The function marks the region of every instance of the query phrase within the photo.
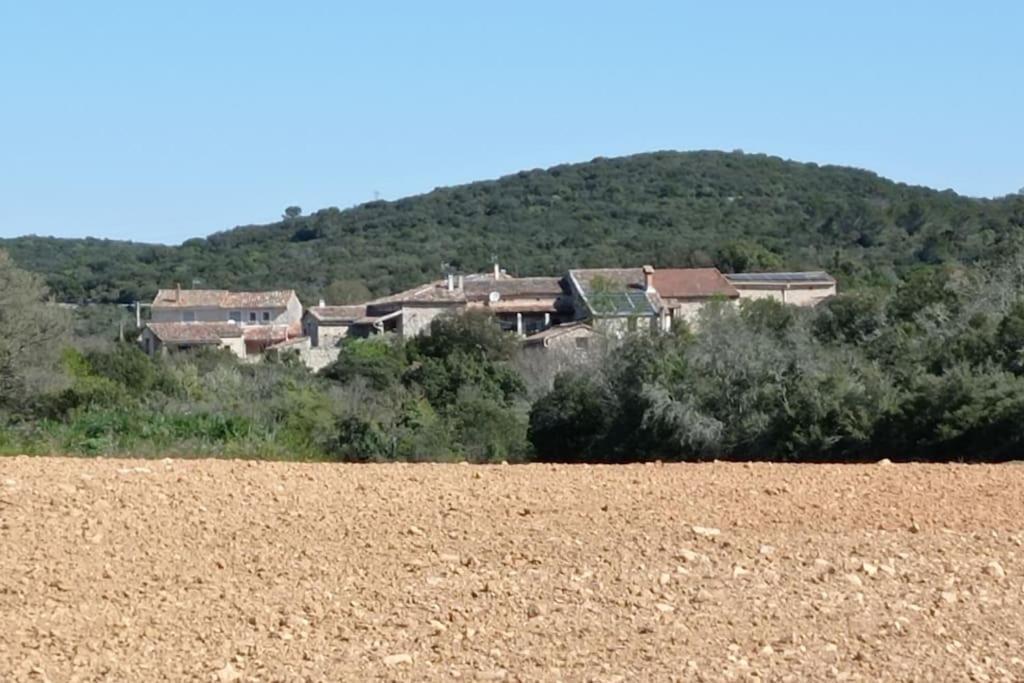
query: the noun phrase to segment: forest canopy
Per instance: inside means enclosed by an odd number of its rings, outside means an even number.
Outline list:
[[[375,201],[348,209],[328,208],[306,214],[290,206],[277,224],[243,226],[171,247],[94,239],[70,240],[32,236],[0,241],[0,246],[22,267],[43,275],[57,300],[69,302],[127,302],[150,299],[158,287],[174,285],[244,289],[295,288],[307,304],[320,298],[347,303],[354,292],[382,295],[438,277],[443,263],[465,272],[485,270],[495,257],[514,275],[559,274],[570,268],[648,264],[658,267],[715,265],[725,271],[825,268],[837,276],[843,289],[870,284],[890,285],[917,265],[972,264],[1015,249],[1024,225],[1024,195],[986,200],[892,182],[864,170],[793,162],[770,156],[717,152],[658,152],[538,169],[392,201]]]

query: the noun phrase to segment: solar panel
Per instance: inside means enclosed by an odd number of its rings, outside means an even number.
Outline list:
[[[631,316],[650,317],[657,314],[645,291],[612,291],[610,292],[591,292],[587,298],[593,315],[604,317],[626,317]]]
[[[744,273],[726,274],[725,277],[732,282],[819,282],[821,281],[832,282],[833,279],[827,273],[820,271],[812,272],[786,272],[764,273]]]

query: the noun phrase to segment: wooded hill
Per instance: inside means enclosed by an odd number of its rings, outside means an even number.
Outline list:
[[[367,291],[380,295],[440,276],[443,263],[465,272],[487,269],[493,257],[514,274],[562,273],[568,268],[650,263],[658,267],[716,265],[723,270],[826,268],[847,287],[871,281],[889,282],[916,265],[984,260],[1016,246],[1024,232],[1024,196],[985,200],[892,182],[864,170],[793,162],[762,155],[702,151],[649,153],[522,172],[499,179],[446,188],[394,201],[376,201],[345,210],[331,208],[265,225],[244,226],[171,247],[105,240],[25,237],[0,241],[18,265],[44,275],[57,298],[64,301],[124,302],[150,298],[158,287],[174,284],[234,289],[296,287],[307,302],[326,294],[335,302]]]

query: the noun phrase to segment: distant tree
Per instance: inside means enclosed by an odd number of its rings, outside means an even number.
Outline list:
[[[0,251],[0,410],[24,406],[24,402],[37,392],[59,382],[61,374],[58,368],[60,353],[68,338],[71,326],[71,317],[67,310],[45,301],[46,289],[41,278],[15,267],[5,252]]]
[[[346,279],[344,280],[336,280],[330,283],[324,290],[324,299],[327,304],[332,305],[339,305],[358,304],[363,303],[371,299],[372,293],[361,280]]]
[[[302,215],[302,211],[301,207],[293,205],[288,207],[284,210],[283,218],[290,220],[294,219]]]

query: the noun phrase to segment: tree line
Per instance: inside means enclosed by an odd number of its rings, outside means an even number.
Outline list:
[[[158,287],[174,285],[239,289],[295,288],[306,303],[323,298],[334,304],[385,294],[438,278],[442,264],[466,272],[487,270],[495,257],[512,273],[525,275],[562,274],[569,268],[652,264],[659,267],[716,266],[725,271],[824,268],[838,277],[844,288],[894,283],[918,265],[973,264],[1014,248],[1024,225],[1024,197],[1016,195],[990,201],[891,182],[863,170],[798,163],[762,155],[715,152],[660,152],[538,169],[392,201],[375,201],[348,209],[326,208],[307,215],[291,206],[277,223],[239,227],[171,247],[95,239],[73,240],[31,237],[0,241],[19,266],[42,275],[59,302],[126,302],[150,299]]]
[[[526,352],[485,313],[435,319],[428,333],[406,341],[385,336],[344,341],[333,364],[314,375],[286,353],[254,365],[241,363],[228,352],[207,351],[150,358],[129,341],[83,339],[71,310],[49,303],[43,282],[0,255],[0,453],[165,454],[340,460],[422,460],[619,462],[641,460],[761,459],[795,461],[854,461],[867,459],[998,460],[1019,458],[1024,437],[1024,258],[1019,253],[990,266],[922,266],[891,287],[864,287],[845,292],[813,309],[791,307],[769,300],[709,303],[695,324],[664,335],[635,335],[585,355]]]

